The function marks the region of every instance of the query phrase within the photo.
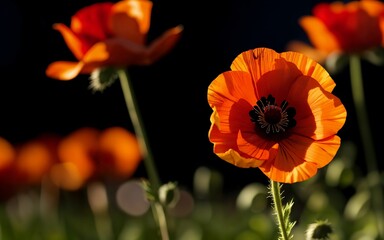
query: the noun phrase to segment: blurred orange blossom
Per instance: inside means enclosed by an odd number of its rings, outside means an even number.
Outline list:
[[[336,135],[346,121],[346,109],[339,99],[331,93],[336,84],[328,73],[320,64],[300,53],[292,52],[278,53],[271,49],[265,48],[257,48],[240,53],[231,64],[231,70],[221,74],[208,86],[208,102],[213,111],[211,117],[211,126],[209,130],[209,139],[214,145],[214,153],[225,161],[242,168],[257,167],[271,180],[283,183],[293,183],[306,180],[317,174],[317,169],[326,166],[334,157],[340,147],[341,139]]]
[[[54,166],[51,171],[51,177],[54,183],[60,187],[69,190],[77,190],[93,177],[95,170],[94,158],[97,156],[97,141],[100,131],[97,129],[89,127],[83,127],[72,132],[61,140],[58,146],[59,163]]]
[[[307,34],[310,41],[313,47],[301,41],[293,41],[288,44],[287,49],[304,53],[318,62],[323,62],[328,55],[332,53],[352,53],[359,54],[384,45],[384,3],[374,0],[362,0],[360,1],[351,1],[347,3],[336,1],[332,3],[318,3],[312,10],[313,16],[304,16],[299,19],[299,24]]]
[[[124,128],[115,126],[101,130],[90,127],[85,127],[77,129],[62,139],[57,147],[59,162],[52,167],[50,174],[53,182],[58,186],[64,189],[71,190],[76,190],[93,180],[123,180],[131,177],[138,167],[142,159],[142,157],[137,140],[135,135]]]
[[[150,25],[152,6],[152,2],[148,0],[123,0],[116,3],[107,2],[103,3],[96,3],[79,10],[71,19],[70,28],[61,23],[56,23],[53,27],[61,33],[67,45],[77,59],[77,62],[67,61],[57,61],[50,64],[46,70],[46,76],[60,80],[71,80],[81,73],[85,74],[89,74],[102,67],[126,67],[132,65],[147,65],[151,64],[169,52],[179,40],[183,29],[181,25],[169,29],[153,41],[147,46],[146,40]]]
[[[55,135],[42,134],[42,135],[21,144],[16,148],[17,152],[15,159],[14,166],[17,172],[20,183],[21,181],[25,186],[35,185],[37,186],[41,184],[42,179],[47,176],[49,171],[52,166],[58,162],[57,147],[61,138]]]
[[[133,175],[142,159],[142,156],[137,138],[134,134],[121,127],[114,126],[116,127],[110,127],[101,132],[98,139],[98,149],[99,155],[97,163],[98,165],[98,171],[100,176],[115,179],[120,179],[128,177]]]
[[[19,185],[15,182],[17,181],[12,181],[14,178],[13,163],[14,165],[16,154],[16,150],[12,144],[9,141],[2,137],[0,137],[0,183],[1,181],[0,188],[0,201],[2,201],[6,200],[10,197],[17,191],[16,186]]]

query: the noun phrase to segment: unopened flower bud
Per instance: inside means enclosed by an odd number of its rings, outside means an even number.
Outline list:
[[[172,207],[173,206],[176,204],[179,198],[179,189],[177,188],[177,184],[172,182],[169,182],[169,183],[162,185],[159,189],[159,196],[160,202],[166,206]]]
[[[328,221],[324,220],[326,221],[318,221],[309,225],[306,232],[306,240],[325,240],[329,239],[329,233],[330,235],[333,231],[331,225]]]
[[[90,78],[91,82],[90,83],[90,88],[94,91],[102,91],[114,83],[118,77],[116,69],[111,67],[106,67],[104,68],[100,68],[96,69],[91,73]]]

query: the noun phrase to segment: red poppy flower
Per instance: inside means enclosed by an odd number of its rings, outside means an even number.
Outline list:
[[[327,3],[321,3],[315,6],[313,10],[313,16],[305,16],[300,19],[300,24],[308,34],[311,41],[317,48],[330,52],[339,50],[345,52],[358,52],[379,46],[383,43],[383,34],[380,25],[380,16],[384,16],[384,4],[378,1],[353,1],[345,4],[341,2]]]
[[[313,16],[304,16],[299,19],[299,23],[306,33],[315,49],[304,43],[296,41],[289,43],[288,50],[299,51],[305,53],[317,60],[322,61],[331,53],[361,53],[384,45],[384,3],[374,0],[362,0],[360,1],[353,1],[346,3],[339,1],[331,3],[321,3],[316,5],[313,9]]]
[[[61,61],[53,62],[47,67],[46,72],[47,76],[60,80],[71,80],[81,73],[88,74],[99,68],[111,66],[116,67],[126,67],[132,65],[147,65],[156,61],[170,51],[178,41],[181,35],[182,30],[182,26],[177,26],[168,30],[147,46],[146,43],[146,37],[149,30],[152,6],[152,2],[147,0],[123,0],[114,4],[109,2],[103,3],[97,3],[86,7],[80,10],[72,17],[70,27],[60,23],[54,24],[54,29],[58,30],[62,35],[67,45],[79,62]]]
[[[208,102],[213,111],[211,118],[211,126],[209,132],[209,139],[214,145],[214,153],[224,160],[239,167],[257,167],[269,178],[277,182],[292,183],[306,180],[313,176],[317,173],[317,169],[325,166],[332,160],[339,148],[341,140],[336,134],[344,124],[346,119],[346,110],[340,100],[331,93],[336,85],[325,69],[316,62],[302,54],[294,52],[277,53],[273,50],[265,48],[257,48],[242,53],[236,57],[231,66],[231,70],[221,74],[208,86]]]

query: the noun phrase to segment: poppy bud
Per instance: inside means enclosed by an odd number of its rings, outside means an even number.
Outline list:
[[[329,233],[330,235],[333,231],[331,226],[329,222],[327,221],[317,221],[317,222],[310,224],[307,229],[306,234],[306,240],[324,240],[329,239]]]
[[[172,207],[173,206],[176,204],[179,198],[179,189],[177,188],[177,184],[172,182],[168,182],[170,183],[164,184],[159,188],[159,196],[160,202],[166,206]]]
[[[90,76],[90,89],[91,89],[96,92],[96,91],[100,91],[101,92],[114,83],[118,77],[117,71],[116,68],[109,67],[105,67],[103,68],[98,68],[93,71]]]

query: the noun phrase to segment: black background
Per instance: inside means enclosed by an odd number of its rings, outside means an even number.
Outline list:
[[[320,1],[252,0],[206,1],[180,1],[156,0],[153,7],[151,27],[148,37],[149,42],[171,27],[181,24],[185,27],[182,38],[172,52],[151,66],[130,68],[129,72],[134,82],[135,91],[152,150],[162,181],[177,181],[185,185],[192,184],[193,172],[200,166],[206,166],[217,170],[224,174],[224,183],[226,187],[235,189],[249,182],[266,182],[267,178],[257,169],[240,169],[219,159],[212,153],[212,145],[208,140],[209,119],[211,111],[207,103],[207,87],[214,78],[222,72],[228,70],[233,59],[243,51],[259,47],[269,47],[279,52],[284,51],[289,40],[307,41],[307,37],[298,24],[299,17],[311,14],[311,8]],[[45,77],[45,69],[51,61],[75,59],[65,44],[60,34],[52,28],[52,24],[60,22],[69,25],[71,16],[82,7],[101,1],[90,0],[20,1],[2,0],[0,4],[0,25],[1,29],[0,46],[0,135],[15,144],[24,142],[42,133],[53,133],[64,135],[82,127],[89,126],[101,129],[117,125],[132,129],[120,86],[118,81],[102,93],[94,93],[88,89],[89,83],[87,75],[80,75],[72,81],[59,81]],[[367,102],[371,117],[372,125],[378,146],[382,127],[382,102],[377,84],[382,84],[384,68],[364,63]],[[359,145],[358,131],[352,103],[347,69],[333,76],[337,84],[334,93],[342,100],[348,111],[347,122],[339,134],[343,140],[352,140]],[[141,168],[136,175],[146,174]]]

